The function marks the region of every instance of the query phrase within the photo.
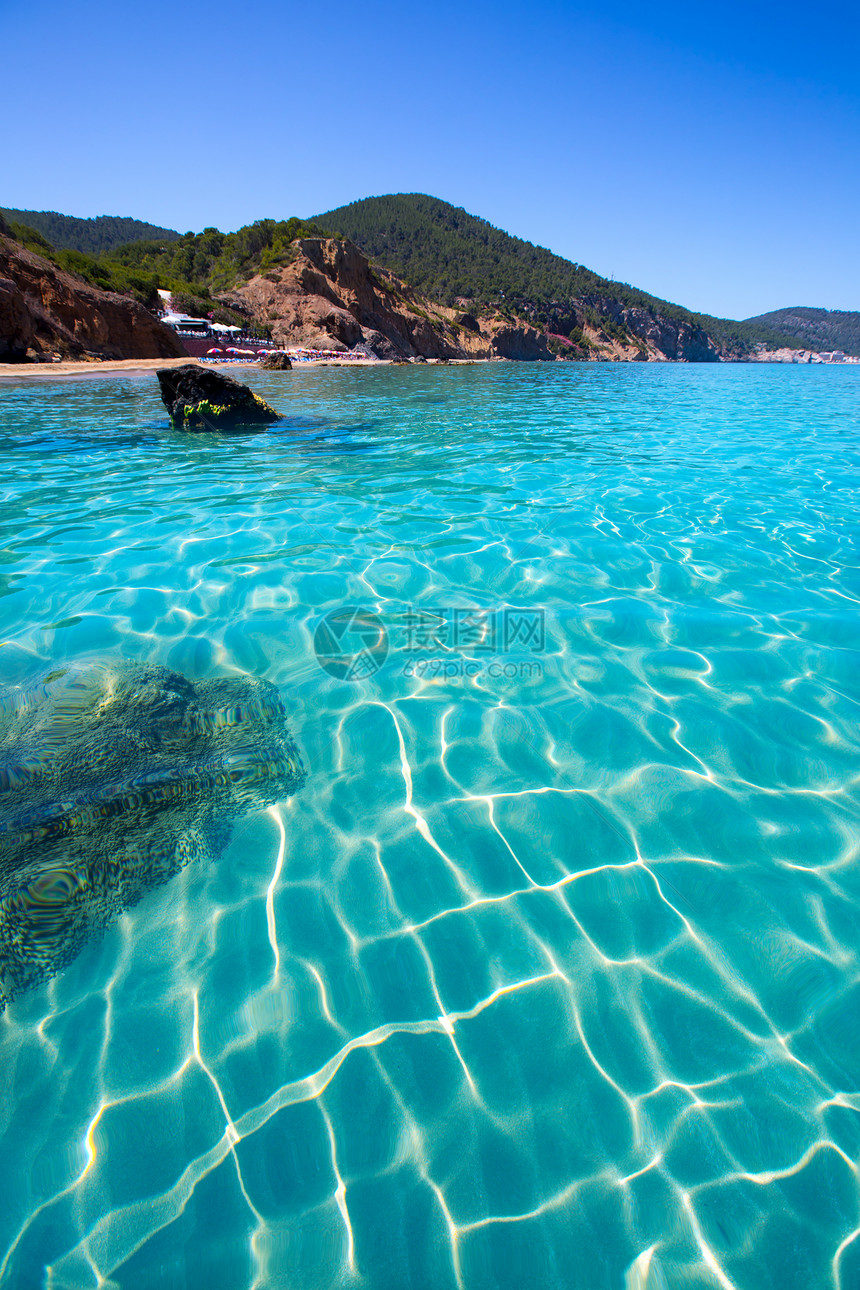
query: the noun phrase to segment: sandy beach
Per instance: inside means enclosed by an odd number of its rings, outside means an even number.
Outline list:
[[[135,373],[194,363],[198,361],[189,357],[170,359],[144,359],[89,361],[65,361],[57,363],[32,363],[0,364],[0,381],[12,379],[50,379],[58,376],[69,377],[88,377],[114,374],[118,372]],[[390,364],[387,360],[346,359],[342,360],[316,360],[297,362],[293,367],[340,366],[373,367]],[[221,368],[229,373],[243,370],[259,369],[259,363],[253,362],[239,363],[205,364]]]
[[[7,379],[31,378],[42,379],[60,376],[87,376],[107,375],[119,372],[146,372],[165,367],[178,366],[194,360],[177,358],[175,359],[145,359],[86,361],[64,361],[57,363],[28,363],[0,364],[0,380]]]

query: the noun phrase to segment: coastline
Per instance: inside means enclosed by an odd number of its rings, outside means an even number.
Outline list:
[[[164,368],[200,362],[196,359],[185,357],[170,359],[139,359],[92,361],[65,361],[57,363],[28,363],[0,364],[0,381],[19,379],[49,379],[59,377],[84,377],[124,373],[133,374],[150,372]],[[293,370],[315,367],[349,367],[372,368],[395,365],[390,359],[343,359],[304,360],[293,364]],[[230,373],[235,369],[261,371],[259,362],[231,363],[204,364]],[[491,359],[453,359],[440,364],[439,360],[431,359],[420,365],[471,365],[496,361]]]
[[[20,363],[0,364],[0,380],[22,378],[49,378],[59,376],[75,376],[106,375],[118,372],[146,372],[165,367],[179,366],[190,361],[187,357],[173,359],[138,359],[91,361],[64,361],[57,363]]]
[[[65,361],[57,363],[26,363],[0,364],[0,381],[7,379],[50,379],[58,376],[67,377],[82,377],[128,373],[145,373],[168,367],[181,366],[200,361],[187,357],[171,359],[143,359],[88,361]],[[315,360],[295,364],[295,368],[326,365],[374,367],[382,365],[390,365],[387,360],[378,360],[372,363],[365,360],[338,361],[332,360]],[[230,372],[235,368],[246,370],[261,370],[258,362],[239,363],[206,364]]]
[[[203,365],[198,358],[186,357],[170,359],[148,359],[63,361],[58,363],[28,363],[0,364],[0,383],[22,379],[26,381],[38,380],[86,378],[119,374],[143,374],[167,367],[182,366],[190,363]],[[378,368],[398,365],[393,359],[351,359],[345,358],[304,360],[293,363],[293,371],[305,368],[332,367]],[[754,366],[769,362],[775,365],[801,365],[833,367],[860,365],[860,358],[851,357],[841,361],[814,362],[750,356],[743,359],[723,360],[726,364],[736,365],[746,363]],[[426,359],[422,366],[464,366],[516,361],[495,357],[487,358]],[[240,378],[234,369],[258,371],[262,370],[258,361],[238,363],[205,363],[207,367],[214,367]],[[677,365],[696,366],[692,364],[681,363]]]

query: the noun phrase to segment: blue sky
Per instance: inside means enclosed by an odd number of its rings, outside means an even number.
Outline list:
[[[857,6],[741,3],[715,5],[614,3],[607,18],[578,4],[552,2],[392,3],[369,0],[322,5],[270,3],[115,3],[0,0],[7,116],[0,167],[0,204],[80,215],[129,214],[184,231],[212,224],[229,230],[260,217],[307,216],[367,195],[408,191],[429,192],[594,269],[696,309],[737,318],[795,303],[860,310],[860,73],[860,10]]]

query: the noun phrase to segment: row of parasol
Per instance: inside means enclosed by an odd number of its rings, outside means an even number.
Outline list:
[[[260,349],[256,352],[250,349],[242,349],[234,347],[230,347],[223,349],[214,346],[207,351],[208,356],[228,355],[254,358],[271,352],[269,349]]]

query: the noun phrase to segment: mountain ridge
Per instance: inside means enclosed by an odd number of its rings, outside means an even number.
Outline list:
[[[329,234],[347,236],[371,258],[441,303],[451,304],[457,298],[490,307],[517,309],[530,323],[552,335],[566,335],[590,323],[616,339],[637,337],[622,314],[626,310],[643,310],[701,330],[714,339],[723,357],[741,357],[761,341],[774,347],[792,345],[792,339],[765,325],[750,327],[744,322],[698,313],[621,282],[604,278],[586,267],[508,233],[460,208],[426,194],[414,193],[365,198],[311,218]]]
[[[0,215],[13,224],[24,225],[42,235],[55,249],[76,251],[88,255],[99,255],[130,242],[155,239],[179,240],[179,232],[126,216],[101,216],[86,218],[65,215],[55,211],[39,211],[0,207]]]
[[[700,314],[629,285],[611,280],[430,195],[411,193],[365,198],[309,219],[261,220],[227,235],[212,226],[197,234],[182,234],[124,216],[81,220],[59,214],[0,208],[0,226],[4,214],[23,217],[6,229],[29,249],[97,288],[128,294],[154,310],[158,303],[157,287],[170,289],[186,311],[235,323],[220,313],[237,309],[287,343],[291,334],[285,319],[321,344],[326,335],[343,345],[355,330],[345,317],[356,308],[366,331],[375,332],[371,316],[388,318],[383,354],[392,345],[429,344],[428,357],[443,343],[445,353],[536,358],[699,361],[766,359],[778,349],[783,360],[802,349],[836,348],[860,354],[860,315],[795,307],[736,322]],[[345,260],[332,248],[313,251],[313,241],[337,241],[352,266],[346,279],[338,278]],[[406,314],[434,321],[435,340],[407,321]],[[141,229],[157,235],[126,242],[127,234]],[[36,219],[67,246],[57,249]],[[353,245],[366,262],[362,269],[350,254]],[[93,255],[81,248],[96,243],[106,247]],[[320,301],[326,297],[336,308],[328,314]],[[301,274],[291,271],[298,258],[305,264]]]
[[[797,340],[810,350],[825,351],[842,350],[845,354],[860,355],[860,311],[830,310],[805,306],[793,306],[756,316],[745,321],[752,325],[772,326]]]

